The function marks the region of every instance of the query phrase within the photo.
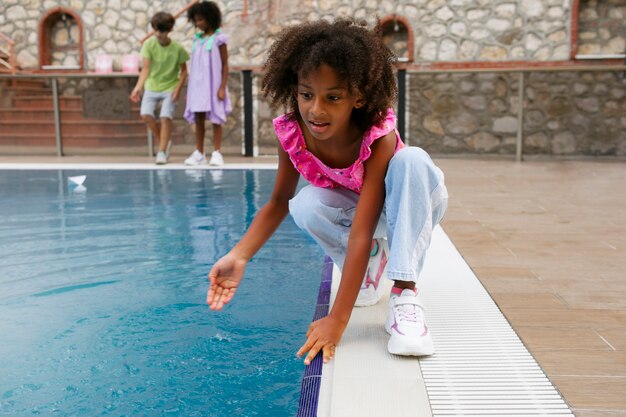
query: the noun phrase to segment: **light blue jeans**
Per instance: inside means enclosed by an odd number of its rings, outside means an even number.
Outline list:
[[[396,153],[390,161],[385,178],[386,196],[385,205],[374,234],[374,238],[387,237],[390,249],[387,273],[388,279],[416,282],[423,265],[426,251],[429,246],[433,228],[441,221],[447,208],[448,196],[444,181],[444,175],[425,151],[417,147],[405,147]],[[359,195],[344,188],[327,189],[307,185],[289,203],[290,213],[297,225],[311,236],[342,270],[345,258],[350,230]]]

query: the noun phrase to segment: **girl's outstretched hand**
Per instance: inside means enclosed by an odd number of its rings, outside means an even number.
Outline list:
[[[242,279],[247,261],[237,258],[229,253],[217,261],[210,271],[208,278],[210,282],[207,297],[207,302],[211,310],[221,310],[225,304],[229,303],[235,294]]]
[[[303,346],[298,350],[297,354],[298,358],[308,352],[304,360],[305,365],[309,365],[317,354],[322,350],[323,356],[323,362],[326,363],[334,357],[336,347],[339,342],[347,324],[330,316],[314,321],[310,326],[306,334],[307,340]]]

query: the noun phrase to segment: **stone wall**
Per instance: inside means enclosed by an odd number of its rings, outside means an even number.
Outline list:
[[[517,127],[517,78],[506,74],[435,74],[431,75],[409,74],[407,84],[408,132],[405,138],[406,143],[422,147],[432,153],[476,153],[509,154],[514,153]]]
[[[528,75],[526,86],[527,101],[525,106],[524,133],[524,154],[579,155],[606,156],[626,156],[626,78],[622,72],[583,72],[581,73],[534,73]]]
[[[410,144],[419,146],[435,154],[477,154],[514,155],[518,128],[518,91],[519,75],[514,73],[483,73],[479,74],[408,74],[408,134],[405,140]],[[523,137],[523,154],[561,156],[583,155],[596,156],[626,156],[626,76],[617,72],[539,72],[525,74]]]
[[[217,2],[221,7],[224,17],[224,32],[230,35],[229,51],[232,65],[261,65],[266,51],[278,32],[286,25],[317,18],[332,19],[337,16],[353,16],[374,23],[375,19],[396,14],[404,17],[413,29],[414,56],[409,59],[419,62],[440,61],[563,60],[569,57],[569,32],[570,0],[386,0],[381,1],[367,0],[276,0],[254,1],[234,0]],[[85,62],[87,68],[94,69],[95,56],[106,53],[114,57],[114,68],[120,69],[123,55],[138,52],[141,38],[150,31],[149,20],[154,13],[164,10],[174,13],[188,4],[183,0],[88,0],[3,0],[0,6],[0,32],[8,34],[15,40],[19,64],[25,68],[36,68],[38,64],[37,33],[39,23],[45,12],[57,7],[69,8],[79,15],[83,22]],[[194,30],[182,15],[178,20],[172,37],[189,48]]]

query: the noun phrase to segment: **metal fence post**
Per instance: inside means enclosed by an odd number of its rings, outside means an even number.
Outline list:
[[[397,127],[401,138],[403,142],[406,142],[406,78],[406,69],[399,69],[397,72],[398,96],[398,112],[397,116],[398,120],[398,125]]]
[[[60,119],[59,97],[58,94],[58,83],[57,78],[52,78],[51,81],[52,85],[53,101],[54,116],[55,134],[55,139],[57,155],[59,157],[63,156],[63,149],[61,132]]]
[[[253,154],[253,105],[252,82],[252,70],[243,70],[243,84],[244,106],[244,156],[249,157],[255,156]]]
[[[522,70],[520,73],[519,71],[518,92],[518,118],[517,129],[516,152],[516,162],[522,162],[523,142],[523,125],[524,111],[523,113],[524,105],[524,88],[525,74]]]
[[[153,147],[153,134],[152,132],[148,127],[147,132],[147,139],[148,155],[149,157],[153,157],[154,156]]]

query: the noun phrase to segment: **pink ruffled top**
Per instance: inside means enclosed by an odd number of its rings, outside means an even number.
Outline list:
[[[300,174],[314,186],[325,188],[334,188],[340,186],[359,193],[362,189],[364,178],[364,162],[371,156],[371,146],[374,141],[386,135],[392,131],[396,132],[397,140],[395,152],[404,147],[396,127],[396,116],[392,109],[389,109],[383,122],[376,126],[371,127],[364,135],[362,141],[358,158],[351,166],[344,168],[332,168],[327,166],[307,149],[304,136],[296,119],[291,113],[280,116],[273,120],[273,123],[279,142]]]

